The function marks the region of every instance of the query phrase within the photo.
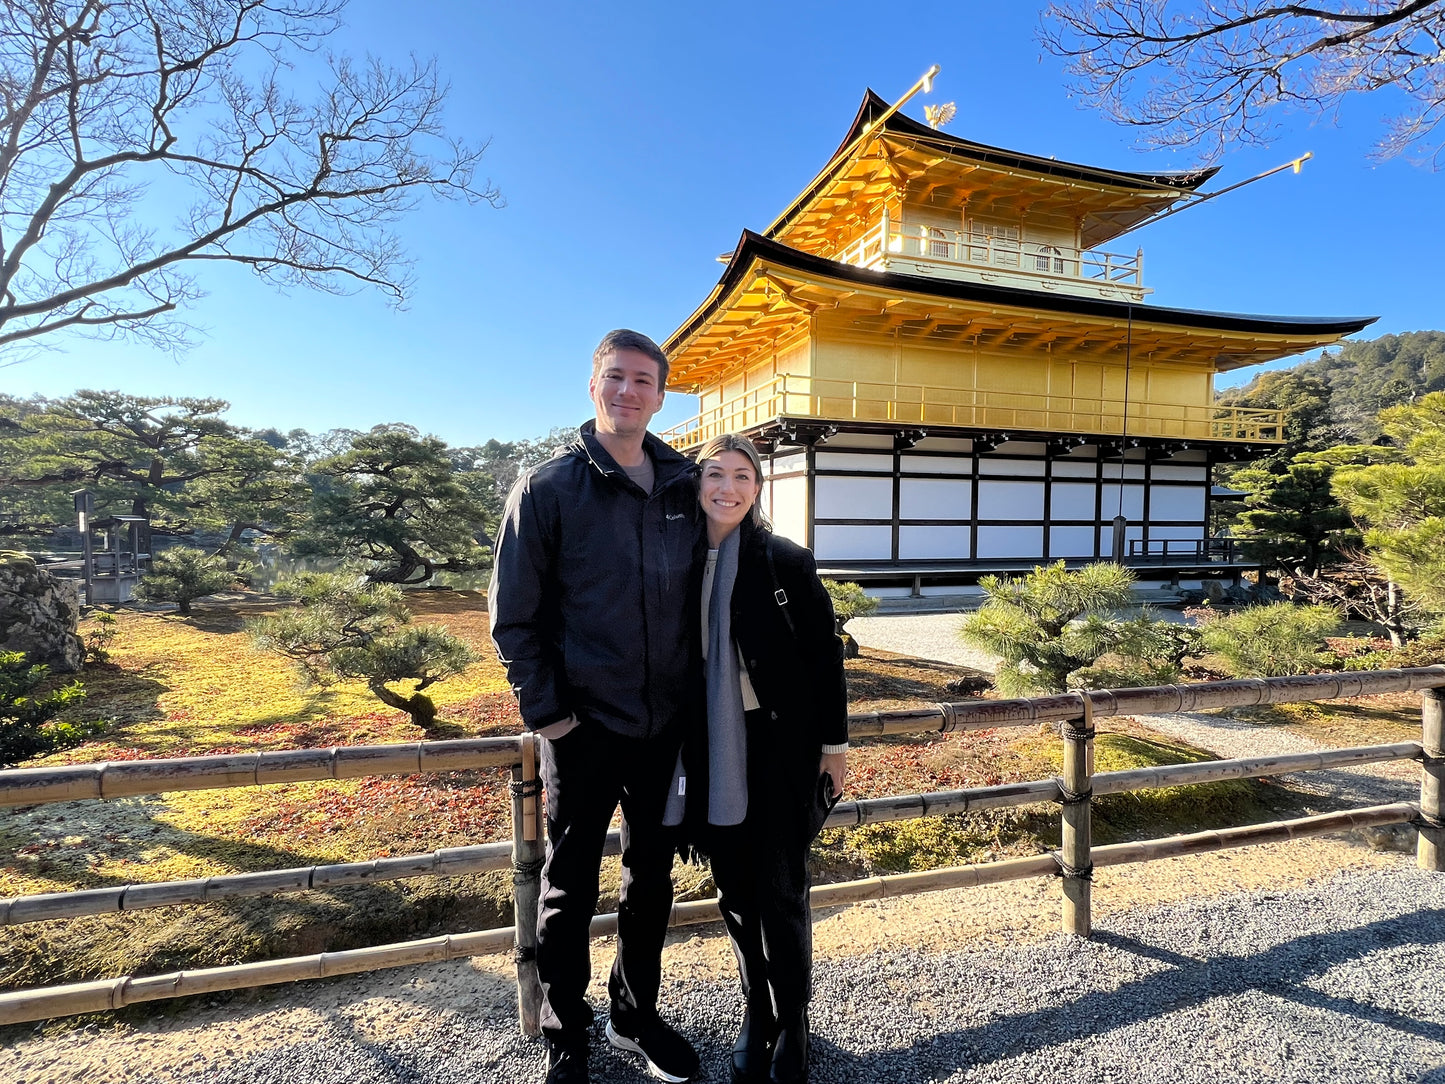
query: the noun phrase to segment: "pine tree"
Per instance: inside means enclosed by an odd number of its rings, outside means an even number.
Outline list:
[[[191,604],[194,600],[225,590],[236,581],[236,573],[228,569],[225,559],[218,555],[207,555],[194,547],[176,546],[162,552],[154,557],[150,571],[144,575],[136,593],[143,599],[153,601],[172,601],[177,603],[179,615],[188,617],[192,614]]]
[[[1364,538],[1372,559],[1389,577],[1436,611],[1445,611],[1445,392],[1433,392],[1412,403],[1381,411],[1380,426],[1394,446],[1368,449],[1378,461],[1369,465],[1341,467],[1335,471],[1333,491],[1364,530]]]
[[[1061,560],[1018,578],[984,576],[978,582],[988,599],[977,612],[965,618],[959,632],[965,640],[1002,656],[995,683],[1005,693],[1021,695],[1033,692],[1060,692],[1069,687],[1071,677],[1112,652],[1155,649],[1171,654],[1175,646],[1171,638],[1150,636],[1139,620],[1112,620],[1107,614],[1130,604],[1133,574],[1122,566],[1102,561],[1071,572]]]
[[[410,626],[411,615],[399,586],[369,582],[362,574],[342,573],[303,573],[277,584],[277,594],[298,600],[297,608],[253,621],[248,628],[257,647],[290,657],[310,682],[325,685],[346,677],[365,680],[371,692],[385,704],[407,712],[413,723],[430,734],[436,727],[436,704],[422,691],[438,681],[461,672],[477,657],[464,642],[440,626]],[[398,692],[389,686],[399,682],[414,682],[410,693]]]
[[[1245,555],[1269,568],[1280,568],[1313,576],[1325,562],[1336,558],[1343,549],[1360,542],[1351,517],[1333,494],[1331,480],[1335,467],[1306,454],[1295,458],[1280,471],[1256,468],[1239,472],[1232,479],[1233,484],[1250,491],[1234,535],[1243,541]]]
[[[380,425],[356,437],[346,451],[316,463],[308,477],[313,486],[312,521],[294,540],[291,550],[299,556],[337,556],[371,562],[368,578],[380,583],[422,584],[438,571],[464,571],[486,566],[488,508],[484,491],[492,484],[489,476],[469,477],[457,467],[445,442],[404,425]]]

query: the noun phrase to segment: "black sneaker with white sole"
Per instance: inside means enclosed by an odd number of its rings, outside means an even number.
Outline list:
[[[697,1074],[700,1066],[698,1055],[687,1039],[656,1015],[639,1022],[609,1020],[606,1026],[606,1037],[615,1048],[642,1055],[652,1076],[676,1084],[687,1081]]]

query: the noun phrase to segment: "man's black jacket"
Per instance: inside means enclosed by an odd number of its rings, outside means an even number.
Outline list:
[[[535,730],[572,715],[630,737],[652,737],[677,725],[686,709],[689,666],[686,596],[693,553],[701,522],[692,463],[649,433],[645,441],[656,471],[652,494],[644,494],[597,441],[590,421],[567,449],[521,478],[509,496],[495,547],[489,606],[492,635],[527,727]]]

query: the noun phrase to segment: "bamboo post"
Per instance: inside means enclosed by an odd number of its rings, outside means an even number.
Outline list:
[[[1445,871],[1445,789],[1441,785],[1445,778],[1445,691],[1439,688],[1422,689],[1422,772],[1417,849],[1417,863],[1420,868],[1433,871]]]
[[[511,796],[512,800],[515,962],[517,972],[519,1021],[522,1034],[529,1037],[540,1036],[540,1018],[542,991],[536,964],[538,907],[540,891],[540,873],[544,858],[544,846],[539,829],[539,813],[541,782],[537,774],[536,737],[529,733],[521,739],[521,762],[512,766]]]
[[[1062,810],[1061,867],[1063,879],[1063,896],[1062,925],[1064,932],[1087,938],[1091,931],[1091,887],[1093,872],[1091,853],[1092,746],[1095,733],[1092,700],[1087,692],[1079,695],[1084,709],[1078,720],[1067,720],[1061,725],[1064,742],[1061,794]]]

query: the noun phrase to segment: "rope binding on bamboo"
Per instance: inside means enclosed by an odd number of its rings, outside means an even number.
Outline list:
[[[1079,719],[1065,719],[1060,725],[1060,733],[1065,740],[1078,741],[1093,740],[1097,734],[1094,719],[1094,709],[1091,696],[1081,693],[1080,698],[1082,713]]]
[[[544,864],[544,859],[539,859],[532,861],[514,861],[513,866],[513,878],[514,884],[521,884],[536,878],[540,873]]]
[[[510,794],[513,799],[526,799],[538,797],[543,793],[542,781],[538,776],[530,779],[509,781]]]
[[[1068,864],[1063,857],[1061,852],[1050,852],[1059,866],[1058,875],[1066,879],[1079,881],[1092,882],[1094,878],[1095,865],[1091,862],[1087,865],[1080,867],[1075,867]]]
[[[1406,822],[1418,829],[1427,829],[1434,830],[1445,829],[1445,819],[1433,815],[1420,810],[1417,805],[1415,816]]]

